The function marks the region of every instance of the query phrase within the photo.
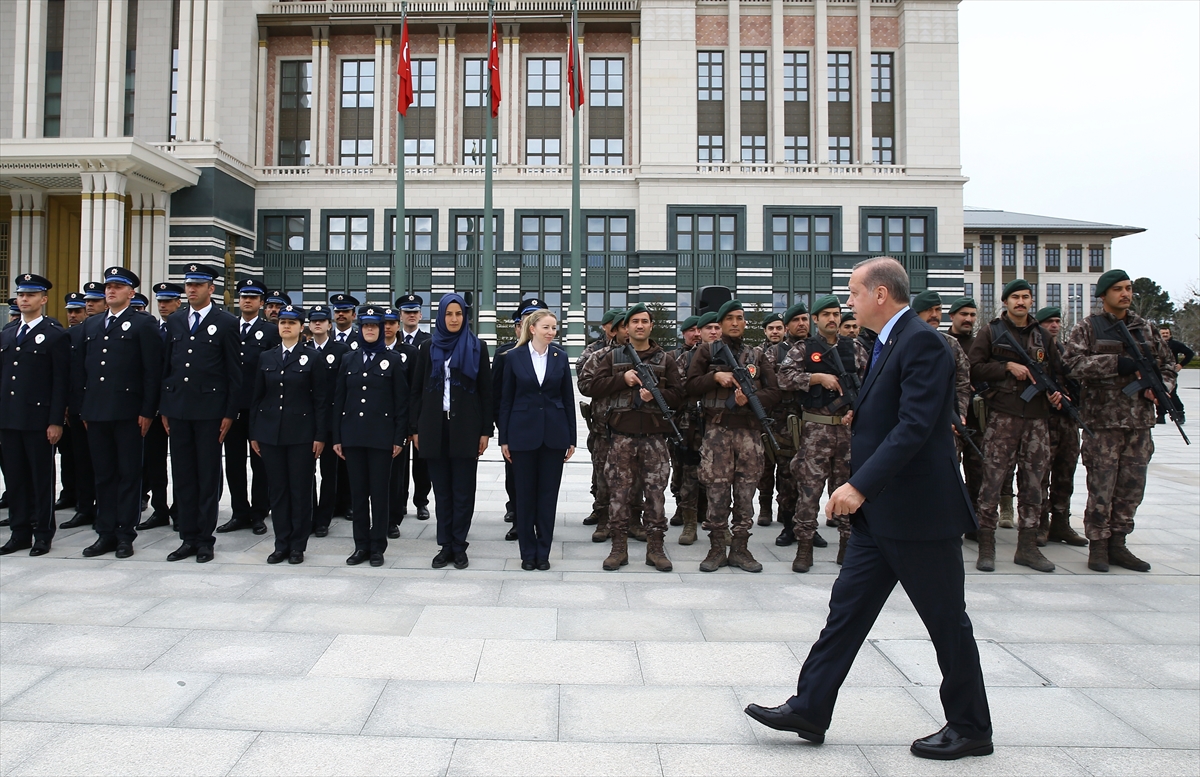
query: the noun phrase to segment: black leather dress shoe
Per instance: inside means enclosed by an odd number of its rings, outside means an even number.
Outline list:
[[[94,524],[94,515],[77,512],[70,519],[58,525],[60,529],[68,529],[77,528]]]
[[[442,547],[432,560],[432,568],[439,569],[443,568],[453,560],[454,556],[453,552],[448,547]]]
[[[147,531],[151,529],[169,525],[169,517],[159,511],[155,511],[144,521],[138,524],[136,528],[139,531]]]
[[[31,541],[27,540],[23,542],[18,542],[11,538],[2,546],[0,546],[0,555],[7,555],[22,550],[30,549],[32,545]]]
[[[10,519],[6,517],[1,519],[0,520],[0,527],[6,527],[10,526]]]
[[[532,561],[522,561],[521,568],[526,571],[532,571],[536,569],[536,564]]]
[[[45,540],[35,540],[32,545],[29,554],[32,557],[44,555],[50,551],[50,542]]]
[[[550,565],[548,561],[544,560],[537,562],[536,568],[541,571],[546,571],[550,569]]]
[[[147,497],[143,497],[140,502],[140,512],[144,512],[148,509],[149,505],[149,500]]]
[[[745,709],[746,714],[760,723],[772,729],[796,733],[802,738],[819,744],[824,742],[825,736],[824,730],[809,722],[794,712],[786,703],[774,708],[766,708],[756,704],[750,704]]]
[[[381,567],[384,563],[384,557],[382,553],[372,553],[370,557],[369,565],[373,567]]]
[[[227,533],[243,529],[249,528],[251,524],[247,520],[240,518],[232,518],[227,522],[217,527],[215,533]]]
[[[917,757],[936,760],[954,760],[968,756],[981,756],[993,754],[994,748],[991,738],[979,739],[972,739],[960,735],[947,725],[934,734],[914,741],[910,747],[910,752]]]
[[[313,533],[317,537],[325,537],[329,534],[329,530],[327,526],[320,526],[315,528]]]
[[[504,516],[504,521],[508,523],[513,523],[515,520],[515,513],[511,510],[507,510]]]
[[[179,548],[172,552],[167,557],[167,561],[173,562],[185,559],[196,554],[196,547],[189,543],[184,542]]]
[[[388,538],[393,539],[398,539],[400,536],[400,529],[398,525],[390,525],[387,534]]]
[[[353,509],[349,507],[346,511],[344,516],[345,520],[349,521],[353,521]]]
[[[125,542],[119,542],[115,554],[116,558],[122,559],[131,557],[135,554],[131,543]]]
[[[267,558],[267,563],[272,565],[281,563],[288,559],[289,553],[282,551],[273,551]]]
[[[505,541],[516,541],[518,538],[518,533],[515,526],[508,530],[505,536]]]
[[[795,536],[791,528],[785,525],[785,526],[781,532],[774,541],[777,546],[784,547],[790,546],[796,542]]]
[[[214,549],[209,546],[201,546],[196,549],[196,559],[197,563],[207,563],[213,560],[214,556]]]
[[[417,509],[417,519],[422,521],[430,519],[430,512],[426,506],[419,506]]]
[[[76,503],[75,497],[63,493],[53,505],[53,511],[69,509],[74,507]]]
[[[814,532],[813,539],[813,546],[816,548],[824,548],[828,546],[828,542],[818,533],[820,532]]]
[[[7,492],[2,493],[4,494],[0,494],[0,509],[7,509],[9,506],[9,501],[7,496]]]
[[[459,551],[454,553],[453,564],[456,569],[464,569],[469,565],[469,561],[465,551]]]
[[[364,550],[355,550],[346,560],[346,565],[358,565],[369,559],[370,555],[368,551]]]
[[[84,557],[96,557],[116,550],[118,544],[115,540],[100,538],[81,552]]]
[[[303,563],[304,559],[304,553],[301,551],[292,551],[288,558],[288,563],[294,565]]]
[[[257,535],[262,535],[268,532],[264,521],[261,519],[257,519],[251,523],[252,534]]]

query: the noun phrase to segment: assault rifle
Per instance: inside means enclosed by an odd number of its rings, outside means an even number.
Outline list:
[[[754,385],[753,378],[748,369],[740,363],[725,343],[721,340],[715,340],[712,345],[712,358],[732,368],[732,374],[755,416],[763,427],[764,433],[763,437],[773,458],[778,451],[780,447],[772,431],[773,420],[766,412],[757,396],[757,390]]]
[[[1115,323],[1118,335],[1137,368],[1139,379],[1128,384],[1123,390],[1126,395],[1133,396],[1143,389],[1152,391],[1160,409],[1165,409],[1177,427],[1185,442],[1190,446],[1190,441],[1182,426],[1183,418],[1181,412],[1176,408],[1155,361],[1146,354],[1139,342],[1135,340],[1124,321],[1119,320]]]
[[[626,343],[623,347],[630,359],[641,383],[641,387],[649,391],[662,413],[664,419],[671,427],[670,441],[677,446],[682,446],[684,442],[682,434],[674,422],[673,413],[658,387],[658,380],[651,368],[642,361],[632,343]]]
[[[1019,362],[1027,368],[1030,375],[1031,383],[1020,396],[1023,401],[1028,402],[1043,391],[1049,394],[1060,393],[1062,407],[1089,437],[1095,438],[1095,434],[1085,424],[1077,407],[1073,404],[1068,396],[1037,362],[1033,360],[1022,346],[1018,344],[1007,329],[1001,324],[995,343],[1004,345],[1009,349],[1015,351]]]
[[[974,431],[970,429],[963,424],[955,412],[951,412],[952,423],[958,435],[972,450],[981,460],[983,458],[983,454],[973,439]]]
[[[857,401],[858,395],[861,388],[861,381],[856,371],[847,371],[838,352],[838,344],[836,343],[825,351],[821,357],[830,357],[837,372],[837,378],[842,391],[842,396],[836,405],[837,409],[848,406],[852,409]]]

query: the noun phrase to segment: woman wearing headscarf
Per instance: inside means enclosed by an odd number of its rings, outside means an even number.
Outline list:
[[[411,426],[413,445],[427,462],[434,491],[439,551],[432,561],[433,568],[442,568],[452,562],[457,569],[468,567],[467,540],[474,509],[478,458],[485,451],[493,429],[492,382],[488,348],[470,329],[467,316],[468,307],[462,295],[451,293],[441,298],[431,338],[420,344],[411,399]]]
[[[499,420],[499,440],[504,457],[512,464],[516,497],[515,523],[524,570],[548,570],[558,498],[564,462],[573,455],[576,441],[576,420],[570,361],[565,350],[552,343],[558,332],[556,315],[548,310],[536,310],[522,320],[517,346],[506,354]]]
[[[336,384],[332,438],[336,454],[346,461],[353,509],[353,533],[355,549],[345,563],[356,565],[368,560],[371,566],[383,566],[389,522],[390,476],[393,458],[400,453],[407,436],[409,393],[404,366],[393,352],[386,349],[382,332],[383,307],[368,305],[360,308],[357,315],[359,330],[342,360]]]

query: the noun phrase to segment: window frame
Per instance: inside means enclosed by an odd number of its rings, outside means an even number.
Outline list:
[[[629,264],[629,256],[636,252],[636,211],[620,209],[593,209],[581,211],[581,256],[585,270],[590,267],[597,269],[604,267],[615,266],[625,269]],[[589,247],[589,238],[591,234],[588,230],[589,222],[593,218],[603,218],[605,222],[605,250],[598,252],[591,251]],[[625,218],[627,227],[626,236],[626,251],[614,251],[611,247],[611,222],[612,218]],[[624,256],[624,262],[619,265],[612,265],[608,259],[613,256]],[[592,256],[602,257],[602,263],[594,265],[590,262]]]
[[[325,252],[338,253],[362,253],[374,251],[373,243],[375,210],[353,209],[322,209],[320,213],[321,223],[321,250]],[[350,240],[351,236],[359,233],[352,231],[352,223],[347,221],[347,249],[330,249],[329,244],[330,231],[329,226],[330,219],[344,217],[348,219],[364,217],[368,219],[366,234],[367,242],[366,249],[357,249],[350,247]]]
[[[905,217],[905,250],[897,253],[908,254],[922,254],[929,255],[938,253],[937,242],[937,208],[919,208],[879,206],[877,207],[863,207],[859,209],[859,248],[861,252],[874,253],[869,247],[868,236],[869,218],[880,217],[884,219],[885,230],[883,233],[884,249],[875,255],[891,255],[894,253],[887,250],[886,240],[889,234],[886,229],[888,218]],[[915,217],[925,218],[925,230],[924,234],[925,244],[924,250],[920,251],[909,250],[911,236],[910,219]]]
[[[519,209],[514,211],[514,252],[523,255],[535,255],[539,256],[554,255],[566,260],[563,265],[569,268],[572,231],[570,221],[570,209]],[[561,218],[563,229],[561,236],[561,248],[557,250],[546,250],[545,245],[545,218]],[[531,251],[524,250],[523,241],[523,221],[527,218],[539,218],[539,248]]]
[[[669,251],[695,254],[700,253],[732,253],[745,251],[747,210],[745,205],[667,205],[667,231]],[[710,251],[696,247],[681,250],[678,246],[677,223],[678,216],[712,216],[717,217],[735,215],[734,249],[728,251],[720,248],[719,243]],[[719,221],[714,235],[721,235]]]
[[[312,214],[311,209],[297,208],[295,209],[265,209],[259,210],[257,216],[258,230],[255,236],[255,242],[259,250],[266,252],[297,253],[311,251]],[[286,247],[275,249],[268,247],[267,224],[270,218],[284,218],[285,229],[284,234],[285,243],[288,235],[286,228],[288,218],[297,217],[302,218],[304,223],[303,238],[305,247],[301,249],[293,249]]]
[[[587,136],[580,144],[586,143],[586,148],[581,148],[581,155],[585,156],[588,166],[597,167],[616,167],[625,166],[629,163],[628,124],[631,115],[629,101],[631,88],[628,82],[631,75],[627,56],[622,54],[614,55],[606,54],[585,57],[585,62],[588,84],[586,95],[588,114],[588,123]],[[610,95],[616,92],[606,87],[613,76],[606,65],[603,76],[606,84],[604,90],[595,90],[592,82],[593,74],[592,67],[595,62],[619,62],[621,69],[620,106],[609,105],[607,97],[604,105],[598,105],[592,102],[598,94]],[[610,137],[596,138],[591,135],[593,127],[592,111],[599,108],[604,109],[619,108],[621,116],[621,134],[619,138]],[[620,144],[619,161],[614,162],[613,158],[619,156],[611,152],[610,145],[614,140]],[[605,148],[599,155],[592,150],[594,142],[602,142]],[[604,160],[597,164],[592,160],[597,156]]]
[[[482,208],[462,208],[448,210],[448,253],[454,254],[475,253],[482,255],[485,251],[480,244],[474,249],[457,249],[458,221],[460,217],[476,218],[476,225],[482,225],[484,212]],[[504,209],[496,208],[493,212],[493,220],[495,226],[493,254],[504,252]],[[479,229],[476,233],[482,242],[483,230]]]
[[[276,95],[275,111],[275,130],[274,134],[275,146],[273,159],[275,166],[288,167],[296,167],[309,166],[315,164],[315,142],[311,137],[307,138],[310,148],[307,163],[294,164],[283,164],[281,128],[283,127],[282,118],[283,111],[288,109],[284,107],[284,91],[285,69],[288,65],[299,64],[307,64],[310,68],[308,77],[310,88],[307,94],[309,98],[310,126],[306,128],[306,134],[311,134],[311,112],[316,109],[312,104],[312,83],[315,78],[313,74],[313,62],[311,58],[298,57],[292,58],[278,58],[275,63],[278,83],[278,91]],[[297,82],[303,77],[297,76]],[[302,93],[297,92],[297,97]],[[293,110],[302,110],[298,108]]]
[[[439,212],[435,209],[413,209],[405,208],[405,219],[422,218],[431,218],[431,247],[428,251],[412,248],[404,249],[409,253],[434,253],[438,251],[439,239]],[[383,238],[383,250],[392,253],[397,253],[393,246],[396,208],[385,208],[383,216],[384,231]]]
[[[374,104],[374,81],[380,76],[375,71],[375,60],[348,55],[337,59],[337,100],[336,107],[337,127],[335,153],[338,167],[369,167],[373,165],[377,150],[374,129],[375,111],[382,108]],[[344,110],[372,111],[370,133],[368,137],[344,138],[344,128],[341,119]],[[356,91],[348,92],[344,89],[346,77],[345,67],[352,62],[360,67],[365,64],[370,64],[372,86],[370,91],[364,91],[361,87],[361,81],[364,77],[361,72],[352,77],[356,80]],[[352,154],[343,153],[343,143],[350,141],[355,142],[355,148]],[[345,105],[346,94],[356,94],[356,105],[350,106]],[[361,104],[363,96],[370,96],[371,104],[367,106]],[[354,164],[348,165],[343,162],[348,157],[354,159]],[[368,150],[364,153],[361,144],[365,142],[369,144]],[[361,126],[356,128],[361,133]]]
[[[842,219],[843,213],[841,207],[806,207],[784,206],[765,206],[763,212],[764,216],[763,227],[763,246],[765,252],[775,254],[785,253],[789,254],[804,253],[815,254],[842,252]],[[787,217],[793,220],[796,216],[815,218],[828,216],[831,220],[830,245],[829,250],[819,250],[812,248],[808,251],[795,251],[790,248],[783,251],[774,251],[774,243],[773,218],[778,217]],[[815,224],[809,230],[810,239],[815,233]],[[793,225],[794,221],[789,221],[789,228]],[[790,239],[794,232],[789,232],[789,244]]]
[[[406,119],[405,126],[405,136],[402,140],[405,167],[427,167],[436,165],[437,143],[436,119],[438,85],[437,58],[423,57],[411,59],[414,90],[413,103],[410,107],[410,111],[415,110],[422,111],[429,110],[434,112],[434,132],[432,137],[426,138],[420,135],[420,122],[416,123],[418,138],[408,138],[410,123]],[[422,90],[422,81],[430,75],[420,71],[428,66],[432,66],[433,90]],[[428,154],[421,150],[421,144],[427,141],[432,145]],[[415,143],[415,153],[409,154],[409,142]],[[422,102],[427,96],[431,100],[427,105]]]

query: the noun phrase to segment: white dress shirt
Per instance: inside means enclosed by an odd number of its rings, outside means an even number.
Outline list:
[[[549,352],[548,346],[544,353],[538,353],[531,341],[528,346],[534,371],[538,381],[539,385],[543,385],[547,368]]]
[[[197,322],[195,314],[199,314],[198,322],[201,322],[205,319],[212,309],[213,306],[211,302],[203,308],[199,309],[194,309],[189,306],[187,317],[187,325],[190,330],[194,322]]]
[[[450,361],[448,358],[444,364],[444,376],[443,411],[447,413],[450,411],[450,388],[451,384],[450,369]]]

